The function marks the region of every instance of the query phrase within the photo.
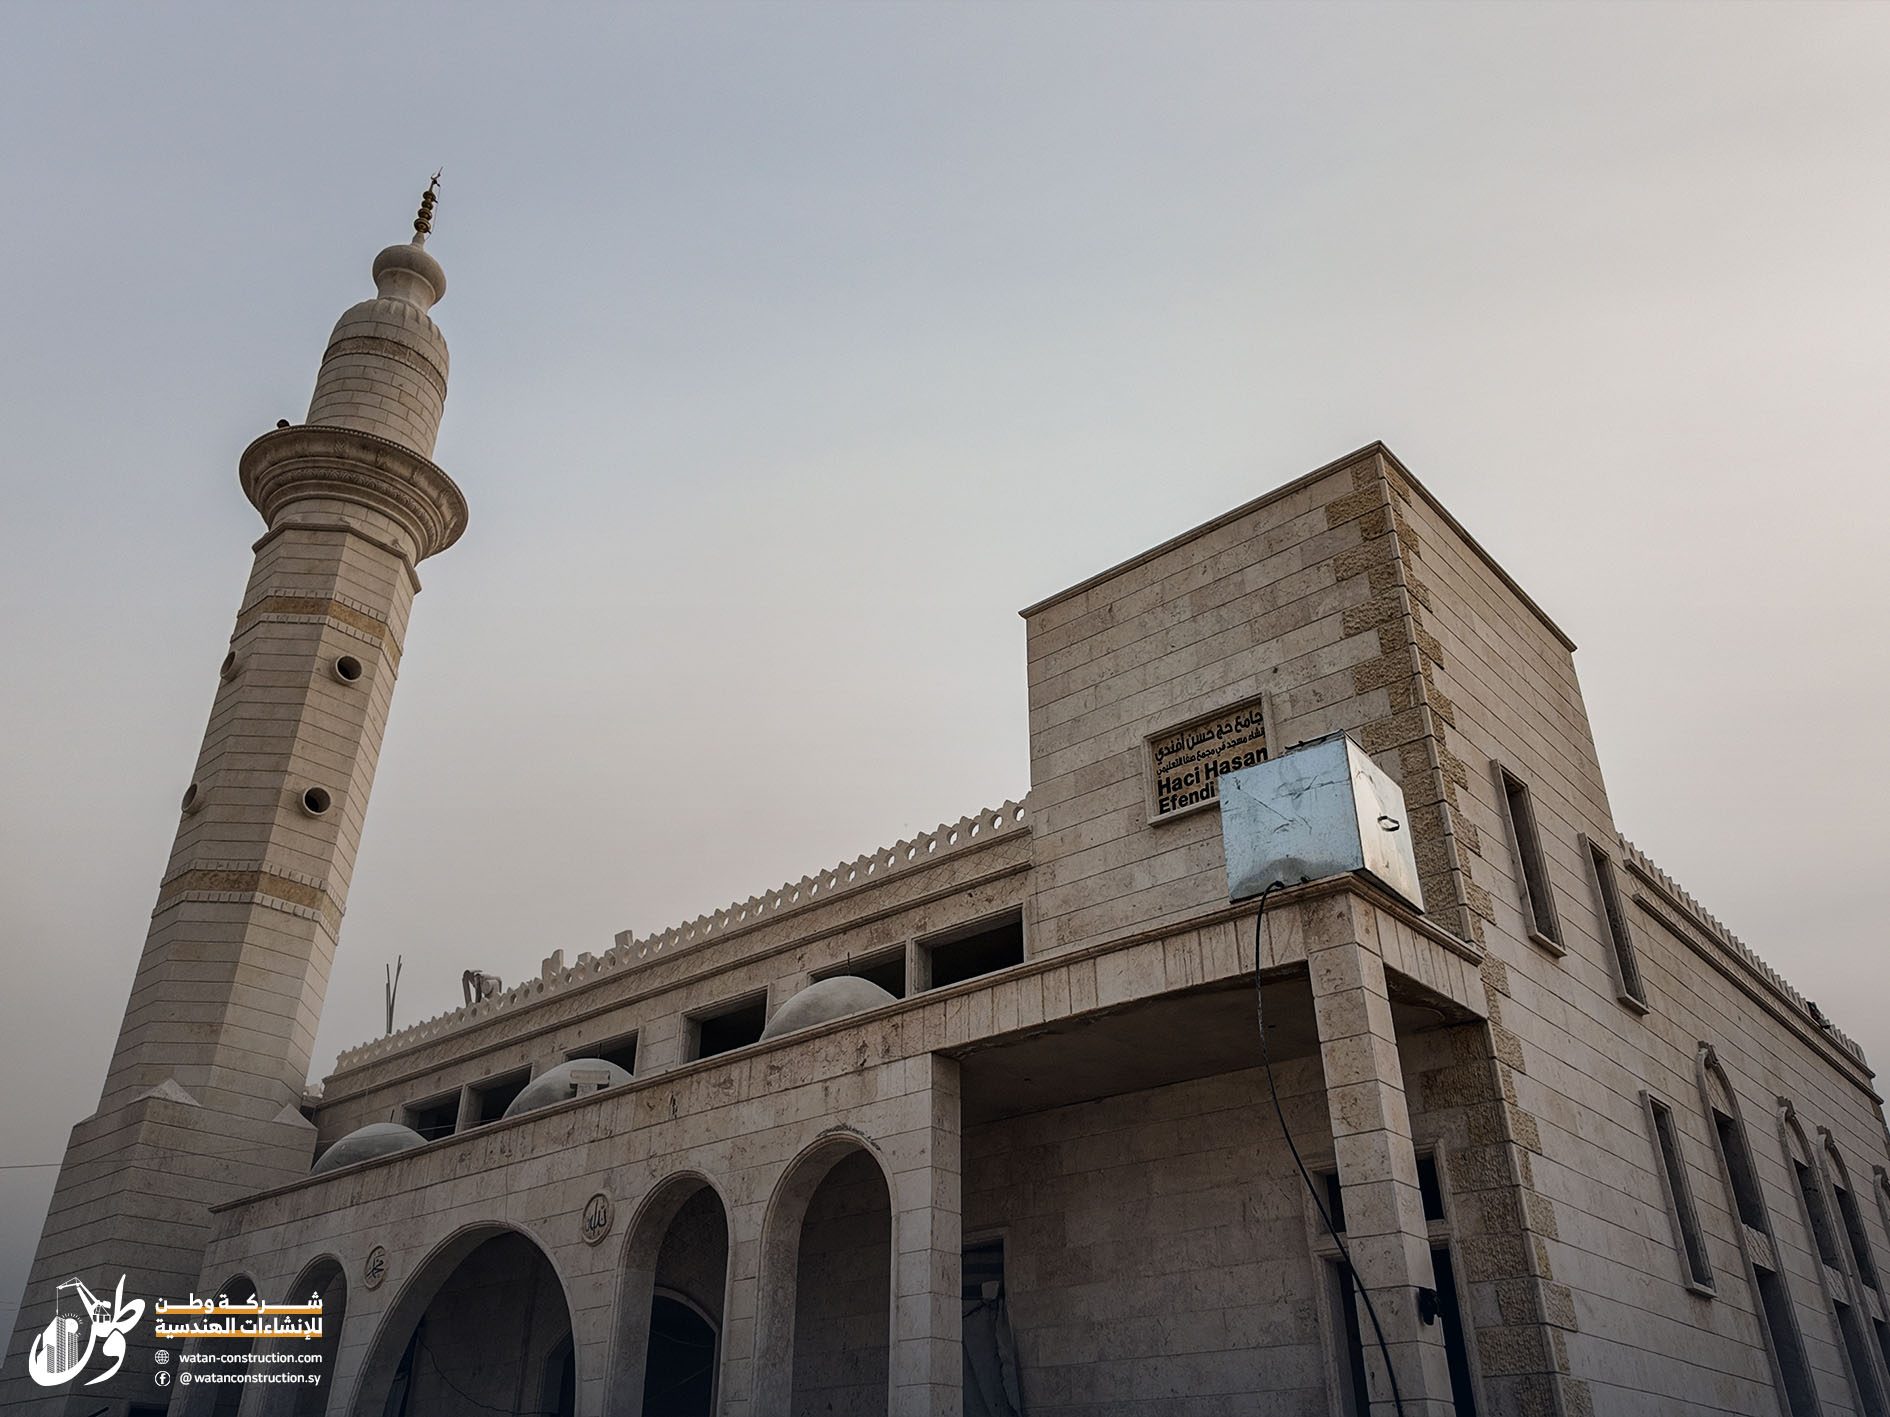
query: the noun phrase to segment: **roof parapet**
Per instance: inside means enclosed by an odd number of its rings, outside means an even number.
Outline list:
[[[1021,802],[1011,800],[896,843],[662,931],[638,938],[629,930],[617,933],[613,947],[601,954],[581,953],[574,964],[565,965],[562,948],[542,960],[540,974],[503,992],[451,1010],[339,1053],[333,1071],[337,1073],[389,1057],[500,1013],[510,1012],[610,974],[635,969],[682,948],[750,929],[825,903],[828,899],[880,884],[891,876],[1027,829],[1028,796]]]
[[[1868,1072],[1870,1068],[1860,1045],[1813,1008],[1805,996],[1703,906],[1624,835],[1618,838],[1630,869],[1649,883],[1685,916],[1686,920],[1759,978],[1796,1011],[1815,1032],[1821,1033]]]

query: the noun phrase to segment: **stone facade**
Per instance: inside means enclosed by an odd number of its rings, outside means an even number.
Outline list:
[[[320,1389],[248,1388],[240,1413],[406,1413],[960,1413],[964,1338],[1000,1294],[1025,1411],[1077,1414],[1537,1414],[1883,1413],[1889,1390],[1887,1138],[1871,1072],[1857,1048],[1615,829],[1565,637],[1388,451],[1375,444],[1026,610],[1030,793],[660,933],[545,962],[538,977],[343,1055],[262,1171],[234,1176],[190,1216],[145,1200],[190,1172],[189,1149],[99,1153],[69,1167],[101,1214],[174,1255],[157,1274],[195,1292],[323,1293],[333,1315]],[[340,520],[270,535],[238,629],[262,638],[241,670],[311,757],[219,777],[220,737],[243,719],[221,696],[199,777],[219,790],[186,824],[159,899],[160,922],[184,901],[270,969],[213,1011],[157,925],[99,1119],[138,1107],[136,1127],[186,1129],[206,1109],[261,1127],[298,1095],[410,596],[410,566],[452,520],[439,486],[403,467],[396,493],[332,475],[301,500]],[[1360,877],[1329,877],[1230,907],[1212,791],[1222,731],[1247,755],[1347,732],[1404,786],[1425,913]],[[354,438],[355,457],[425,458],[410,439],[446,360],[429,319],[386,321],[368,303],[345,316],[324,369],[325,438]],[[760,1027],[813,980],[856,969],[891,990],[887,1001],[767,1039]],[[501,1116],[524,1079],[585,1056],[622,1062],[630,1080]],[[313,1156],[364,1125],[392,1121],[421,1133],[409,1148],[308,1177]],[[276,794],[320,772],[347,805],[327,834],[268,816]],[[307,671],[346,645],[375,653],[357,701]],[[211,809],[248,805],[264,851],[239,852]],[[239,1411],[231,1390],[178,1391],[176,1412]],[[159,1054],[143,1043],[183,1021],[205,1057]],[[33,1283],[91,1259],[52,1244]],[[426,271],[405,255],[389,265],[397,294]],[[38,1321],[31,1291],[8,1374]],[[5,1398],[65,1407],[15,1382]]]

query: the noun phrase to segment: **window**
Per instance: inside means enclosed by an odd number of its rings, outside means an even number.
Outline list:
[[[638,1037],[637,1033],[632,1032],[593,1044],[581,1045],[567,1051],[565,1055],[566,1061],[597,1059],[615,1064],[628,1073],[635,1074]]]
[[[408,1105],[405,1110],[405,1123],[428,1141],[453,1134],[457,1130],[460,1107],[460,1093],[456,1091],[419,1103]]]
[[[1838,1209],[1859,1279],[1868,1288],[1875,1290],[1880,1288],[1879,1276],[1861,1212],[1847,1183],[1847,1173],[1831,1142],[1827,1138],[1826,1149],[1833,1162],[1831,1182]]]
[[[1618,995],[1623,1001],[1644,1012],[1649,1005],[1629,924],[1620,894],[1612,860],[1599,845],[1590,840],[1587,845],[1601,908],[1602,920],[1611,945],[1616,968]]]
[[[1769,1218],[1745,1140],[1743,1127],[1735,1118],[1714,1107],[1712,1119],[1738,1217],[1742,1223],[1763,1234],[1770,1235]]]
[[[1532,939],[1558,953],[1563,951],[1560,928],[1554,905],[1548,872],[1528,786],[1507,770],[1499,767],[1499,774],[1523,880],[1524,914]]]
[[[1735,1218],[1738,1244],[1758,1300],[1762,1334],[1780,1386],[1792,1417],[1817,1417],[1821,1410],[1789,1291],[1778,1267],[1778,1243],[1771,1228],[1732,1084],[1710,1044],[1701,1044],[1697,1057],[1697,1082],[1710,1122]]]
[[[906,953],[904,945],[892,949],[850,959],[843,963],[811,974],[811,980],[818,981],[834,977],[851,976],[865,979],[884,989],[896,998],[906,997]]]
[[[1781,1105],[1780,1126],[1786,1155],[1800,1200],[1803,1218],[1821,1264],[1842,1277],[1844,1270],[1836,1232],[1820,1179],[1811,1162],[1809,1150],[1790,1103]],[[1843,1344],[1848,1373],[1859,1410],[1869,1417],[1881,1417],[1885,1410],[1870,1351],[1868,1335],[1846,1277],[1841,1293],[1825,1285],[1834,1322]]]
[[[1671,1107],[1651,1094],[1643,1094],[1660,1164],[1660,1172],[1686,1280],[1689,1287],[1706,1294],[1714,1293],[1714,1280],[1680,1146],[1677,1129]]]
[[[994,1283],[1002,1287],[1004,1279],[1004,1246],[1001,1237],[964,1244],[962,1251],[961,1298],[966,1303],[982,1302],[985,1298],[984,1285]]]
[[[928,988],[941,988],[1021,963],[1024,957],[1022,911],[1014,910],[999,918],[942,934],[920,942],[921,955],[925,962]]]
[[[1355,1287],[1349,1270],[1335,1258],[1325,1264],[1334,1310],[1335,1328],[1342,1337],[1346,1363],[1337,1370],[1343,1411],[1351,1417],[1370,1417],[1370,1402]]]
[[[705,1059],[757,1042],[766,1023],[767,995],[764,991],[687,1017],[690,1047],[689,1054],[692,1059]]]
[[[1446,1219],[1441,1184],[1435,1157],[1425,1154],[1417,1159],[1417,1174],[1424,1216],[1427,1222],[1441,1222]]]
[[[1809,1166],[1794,1156],[1791,1162],[1805,1212],[1807,1225],[1822,1263],[1834,1269],[1841,1268],[1841,1258],[1838,1252],[1834,1231],[1815,1177]]]
[[[1849,1173],[1830,1133],[1825,1131],[1823,1137],[1832,1188],[1857,1282],[1875,1297],[1874,1311],[1870,1317],[1871,1328],[1879,1351],[1886,1364],[1890,1366],[1890,1328],[1882,1317],[1883,1307],[1882,1283],[1862,1213],[1850,1185]],[[1883,1412],[1885,1407],[1881,1398],[1872,1412]]]
[[[468,1089],[467,1119],[465,1125],[469,1128],[500,1120],[509,1106],[531,1081],[531,1068],[524,1068],[474,1085]]]
[[[1419,1189],[1429,1233],[1435,1288],[1452,1392],[1452,1411],[1459,1417],[1474,1417],[1478,1411],[1471,1359],[1452,1261],[1442,1185],[1435,1156],[1425,1155],[1416,1158]],[[1338,1247],[1315,1221],[1313,1247],[1321,1258],[1333,1312],[1333,1334],[1344,1349],[1344,1362],[1333,1369],[1341,1411],[1353,1417],[1370,1417],[1370,1399],[1366,1377],[1365,1344],[1351,1272],[1338,1257]],[[1342,1235],[1346,1231],[1342,1191],[1336,1171],[1316,1176],[1332,1228]]]

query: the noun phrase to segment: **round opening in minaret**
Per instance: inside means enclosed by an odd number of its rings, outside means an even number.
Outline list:
[[[338,679],[351,683],[361,679],[364,667],[359,659],[351,655],[344,654],[333,661],[333,671]]]
[[[319,787],[310,787],[302,794],[302,806],[304,811],[311,816],[321,816],[331,807],[332,799],[328,791]]]
[[[236,671],[238,663],[238,656],[236,651],[232,648],[225,656],[220,666],[219,673],[220,679],[227,681],[233,677]]]
[[[199,786],[196,782],[191,782],[183,794],[180,806],[181,811],[188,814],[194,811],[199,804],[200,793]]]

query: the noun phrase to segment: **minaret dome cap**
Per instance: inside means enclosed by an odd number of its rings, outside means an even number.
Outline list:
[[[403,243],[383,249],[374,260],[372,272],[380,298],[403,300],[425,311],[442,298],[446,289],[446,279],[441,264],[419,244]]]

